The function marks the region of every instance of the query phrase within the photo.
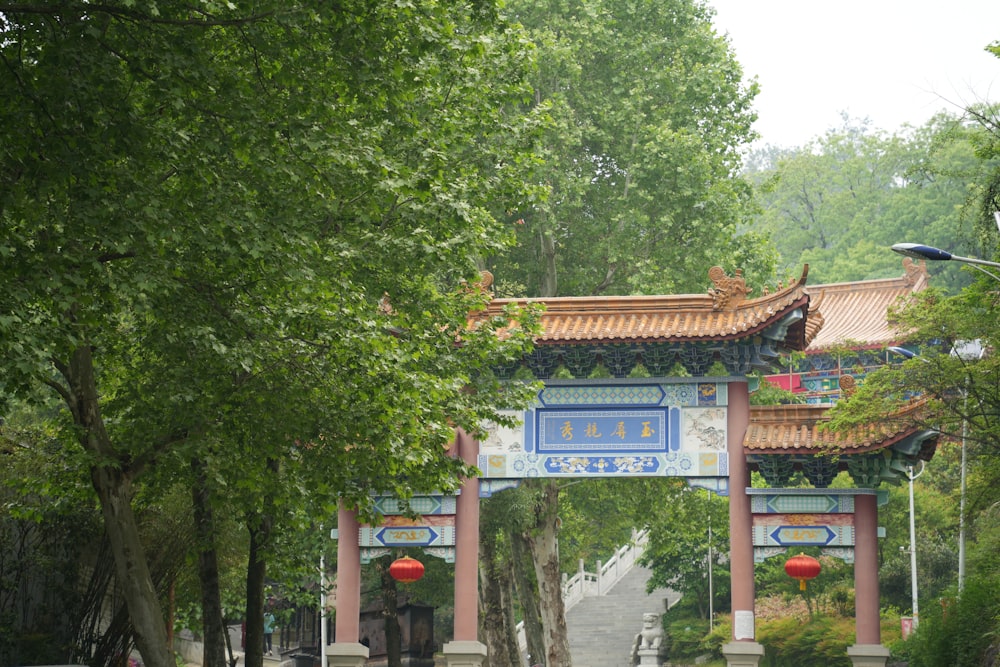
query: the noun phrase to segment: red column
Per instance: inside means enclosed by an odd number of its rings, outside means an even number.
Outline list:
[[[877,528],[878,519],[877,496],[874,491],[869,494],[859,494],[855,496],[855,561],[856,645],[875,645],[880,643],[879,588],[878,577]]]
[[[454,621],[454,641],[478,641],[478,558],[479,536],[479,478],[468,478],[463,482],[460,494],[457,499],[456,516],[455,608]],[[477,465],[479,443],[463,431],[459,430],[456,436],[458,453],[467,464]]]
[[[732,640],[737,641],[755,641],[754,621],[754,562],[752,538],[752,517],[750,501],[745,489],[751,485],[743,444],[744,436],[749,424],[749,395],[747,382],[728,383],[727,443],[729,474],[731,573],[731,598],[733,614]]]
[[[335,639],[337,643],[357,643],[359,639],[360,597],[360,569],[359,526],[355,510],[346,510],[341,504],[338,513],[338,547]]]

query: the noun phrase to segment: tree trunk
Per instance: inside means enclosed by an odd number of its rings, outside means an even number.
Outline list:
[[[401,635],[398,614],[398,593],[396,582],[390,574],[389,570],[392,560],[392,556],[384,558],[380,568],[385,640],[386,641],[387,667],[401,667],[402,663],[401,648]]]
[[[498,552],[498,546],[494,534],[481,539],[480,552],[480,611],[481,633],[488,652],[491,667],[520,667],[521,663],[517,641],[512,600],[512,583],[509,570]]]
[[[504,658],[502,636],[502,621],[500,591],[493,574],[497,570],[495,548],[495,541],[492,535],[488,536],[481,535],[480,546],[480,562],[479,573],[480,583],[479,602],[480,624],[480,635],[487,648],[487,652],[490,657],[490,667],[509,667],[508,663]]]
[[[137,522],[131,506],[132,492],[131,480],[120,470],[110,466],[96,466],[91,469],[92,482],[100,499],[106,530],[115,560],[117,577],[122,586],[127,608],[135,634],[136,644],[145,665],[149,667],[175,667],[173,655],[167,644],[166,628],[159,600],[151,577],[143,548],[140,540]]]
[[[245,648],[245,667],[263,667],[263,641],[264,587],[266,572],[266,563],[263,552],[270,532],[267,522],[257,517],[252,517],[248,520],[249,538],[249,548],[246,585]]]
[[[530,547],[524,534],[517,531],[510,531],[508,536],[511,548],[513,581],[521,607],[526,637],[528,655],[534,658],[545,655],[538,591],[533,573],[528,570],[533,567],[533,560],[530,556]]]
[[[266,576],[266,554],[273,528],[274,505],[272,493],[268,492],[263,497],[261,511],[247,513],[247,526],[250,538],[246,582],[246,615],[245,622],[246,632],[245,663],[246,667],[263,667],[263,622],[266,609],[264,595]],[[280,469],[277,459],[270,458],[265,461],[265,468],[269,475],[276,476]]]
[[[527,540],[534,564],[539,590],[539,598],[545,650],[544,660],[538,663],[551,667],[571,667],[572,662],[568,641],[558,555],[558,488],[555,480],[548,480],[543,483],[536,507],[536,525],[527,533]]]
[[[540,288],[540,296],[545,297],[553,297],[557,295],[558,284],[557,281],[557,266],[556,262],[557,252],[555,236],[554,232],[543,229],[540,234],[541,249],[543,264],[543,273]]]
[[[506,653],[510,659],[511,667],[518,667],[522,665],[521,653],[518,641],[516,626],[516,617],[514,607],[515,591],[511,569],[508,564],[500,573],[498,580],[501,587],[504,636]]]
[[[92,484],[100,501],[106,532],[113,554],[117,577],[123,588],[124,597],[135,635],[136,645],[147,667],[174,667],[173,654],[167,642],[166,626],[157,592],[152,579],[131,503],[133,496],[133,473],[127,462],[113,447],[102,419],[91,348],[83,346],[74,351],[68,367],[62,369],[70,390],[64,396],[80,431],[80,443],[98,462],[90,468]]]
[[[192,489],[193,511],[198,548],[198,569],[202,602],[203,650],[203,667],[227,667],[226,644],[226,632],[222,610],[217,555],[214,537],[216,533],[204,460],[195,458],[190,464],[194,473],[194,483]]]

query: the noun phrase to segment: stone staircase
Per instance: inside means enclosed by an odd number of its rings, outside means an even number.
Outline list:
[[[648,612],[663,614],[679,597],[675,592],[660,589],[647,596],[645,587],[651,573],[648,569],[633,565],[620,580],[600,595],[582,599],[567,612],[568,636],[574,667],[630,667],[632,645],[635,635],[642,629],[642,615]]]

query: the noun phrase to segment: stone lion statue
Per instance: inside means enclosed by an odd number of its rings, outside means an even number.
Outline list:
[[[640,664],[639,655],[639,650],[660,650],[663,637],[663,631],[659,621],[660,617],[657,613],[644,613],[642,625],[642,629],[635,637],[633,642],[632,657],[632,665]]]
[[[663,631],[659,621],[659,615],[655,613],[645,613],[643,616],[643,628],[636,636],[634,642],[636,648],[643,649],[658,649],[661,644],[663,636]]]

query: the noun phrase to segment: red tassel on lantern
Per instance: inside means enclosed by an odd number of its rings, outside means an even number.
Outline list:
[[[818,576],[821,570],[821,566],[818,560],[810,556],[804,554],[800,554],[788,559],[785,564],[784,568],[787,574],[800,582],[800,591],[806,591],[806,582]]]
[[[423,576],[425,568],[421,562],[407,556],[395,560],[390,566],[389,573],[396,581],[403,583],[412,583],[418,580]]]

